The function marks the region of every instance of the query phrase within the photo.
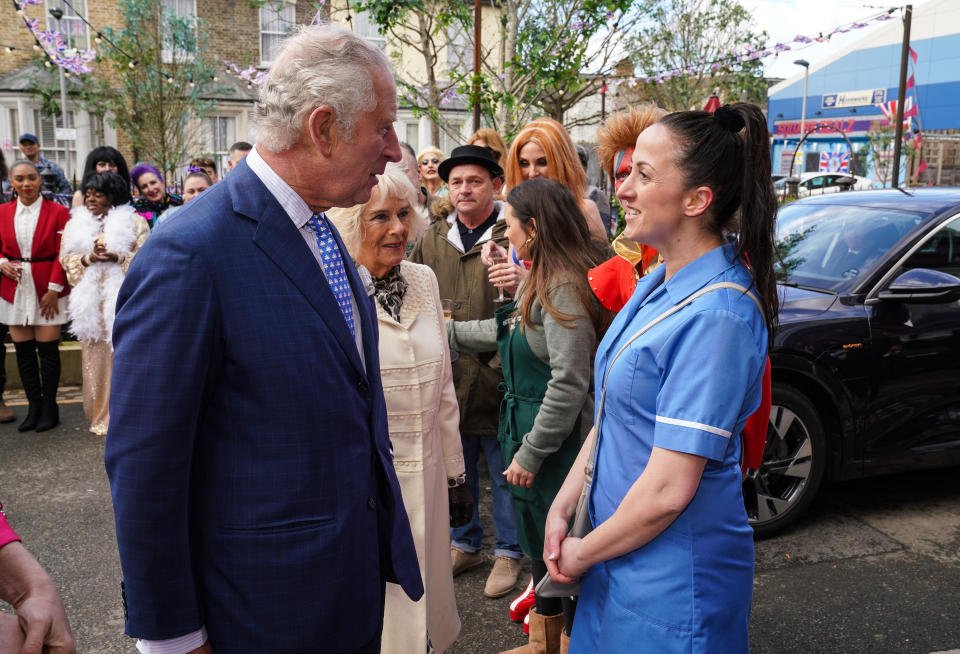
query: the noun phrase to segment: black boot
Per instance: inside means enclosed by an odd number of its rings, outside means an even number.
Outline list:
[[[40,373],[37,355],[37,341],[31,340],[14,343],[15,347],[18,369],[26,396],[29,404],[27,416],[18,427],[18,432],[24,432],[35,429],[40,416],[42,395],[40,379]]]
[[[56,400],[61,371],[59,340],[50,342],[37,342],[37,348],[39,356],[42,384],[42,390],[41,413],[35,430],[41,432],[49,430],[59,425],[59,412]]]

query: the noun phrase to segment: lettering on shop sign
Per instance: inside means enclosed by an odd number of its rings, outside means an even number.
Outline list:
[[[852,343],[850,344],[843,344],[841,348],[845,350],[850,349],[862,348],[862,343]]]
[[[884,118],[880,115],[858,118],[806,119],[804,128],[811,138],[815,137],[826,138],[836,138],[836,129],[849,136],[861,136],[883,124]],[[801,120],[783,120],[774,122],[773,137],[801,137]],[[820,132],[809,132],[819,128]]]

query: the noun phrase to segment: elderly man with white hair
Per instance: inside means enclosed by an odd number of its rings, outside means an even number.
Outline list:
[[[386,582],[395,582],[415,601],[423,592],[417,557],[392,462],[377,346],[377,320],[369,282],[361,279],[325,210],[367,202],[387,163],[401,159],[394,128],[396,93],[389,63],[380,51],[341,27],[309,27],[289,39],[267,77],[255,113],[260,128],[257,146],[227,177],[182,210],[149,240],[132,263],[118,299],[114,333],[115,363],[105,460],[113,497],[123,579],[126,633],[137,638],[140,652],[187,653],[379,652]],[[145,402],[145,389],[164,388]]]

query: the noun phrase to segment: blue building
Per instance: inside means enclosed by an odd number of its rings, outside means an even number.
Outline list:
[[[798,66],[798,74],[771,87],[768,92],[768,127],[772,135],[772,166],[774,174],[787,175],[793,162],[793,174],[828,169],[844,159],[852,146],[859,173],[879,182],[889,181],[889,152],[869,153],[867,132],[894,129],[881,110],[881,106],[897,99],[903,34],[902,20],[891,20],[871,34],[828,59],[810,63],[805,128],[808,138],[797,158],[792,157],[799,143],[804,82],[804,70]],[[911,46],[918,56],[916,62],[909,61],[908,78],[913,75],[916,87],[907,91],[907,110],[914,101],[919,115],[910,119],[911,132],[922,131],[923,153],[929,167],[920,182],[942,183],[945,169],[960,169],[960,0],[930,0],[914,6],[911,33]],[[903,159],[900,180],[917,171],[919,157],[911,163]]]

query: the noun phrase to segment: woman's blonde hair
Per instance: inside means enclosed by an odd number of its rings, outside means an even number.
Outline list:
[[[434,146],[428,146],[421,151],[417,156],[417,164],[419,165],[422,158],[426,155],[432,153],[437,154],[442,161],[447,157],[438,147]]]
[[[511,146],[504,166],[507,189],[513,189],[525,180],[519,162],[519,151],[530,142],[535,143],[545,152],[548,168],[548,178],[558,182],[570,189],[578,201],[586,196],[587,186],[586,176],[571,138],[562,124],[550,118],[539,118],[527,124],[517,135]]]
[[[478,140],[483,140],[486,144],[494,153],[495,158],[498,164],[502,166],[507,152],[507,147],[503,139],[495,130],[488,128],[481,128],[474,133],[466,143],[468,145],[473,145]]]
[[[407,201],[411,209],[410,231],[407,242],[415,242],[426,229],[428,225],[425,211],[419,208],[419,190],[414,188],[406,174],[405,169],[401,164],[389,163],[383,174],[377,176],[378,183],[375,188],[384,198],[399,198]],[[364,203],[347,208],[335,208],[326,212],[329,218],[337,228],[351,257],[356,259],[364,236],[362,217],[363,211],[368,203]]]

